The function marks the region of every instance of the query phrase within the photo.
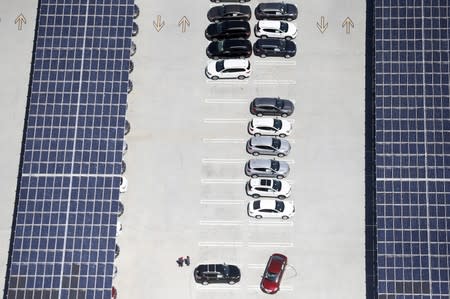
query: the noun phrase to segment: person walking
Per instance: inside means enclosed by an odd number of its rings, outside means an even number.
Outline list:
[[[184,262],[186,265],[187,266],[191,265],[190,264],[190,257],[188,256],[187,255],[185,259],[184,258]]]
[[[179,267],[183,267],[183,259],[184,261],[183,257],[179,257],[176,261]]]

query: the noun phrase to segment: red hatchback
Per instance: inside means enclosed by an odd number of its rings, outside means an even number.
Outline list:
[[[287,257],[283,255],[278,253],[274,253],[269,259],[260,285],[261,290],[266,293],[273,294],[279,291],[281,281],[285,268],[287,264]]]

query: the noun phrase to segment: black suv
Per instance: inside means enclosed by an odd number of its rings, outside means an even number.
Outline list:
[[[242,3],[251,1],[249,0],[210,0],[210,2],[220,3],[221,2],[239,2]]]
[[[268,56],[275,57],[283,57],[288,58],[292,57],[296,55],[296,44],[292,41],[287,40],[283,39],[268,38],[266,39],[258,39],[255,43],[253,48],[254,54],[263,58]]]
[[[250,107],[250,113],[259,116],[270,115],[286,117],[292,114],[294,110],[294,104],[289,100],[285,99],[264,97],[259,97],[261,98],[256,98],[251,102]]]
[[[207,48],[206,53],[208,57],[213,59],[226,58],[246,58],[252,55],[252,46],[250,41],[245,39],[226,39],[219,41],[211,42]]]
[[[238,267],[233,265],[229,265],[225,264],[202,264],[196,267],[194,271],[194,277],[196,282],[205,285],[211,283],[225,283],[232,284],[236,283],[240,281],[240,271]]]
[[[281,2],[276,3],[260,3],[255,9],[255,15],[256,19],[260,20],[264,19],[275,20],[284,20],[291,21],[297,19],[298,11],[296,6],[292,4]]]
[[[210,24],[205,31],[205,36],[208,40],[212,40],[214,41],[223,39],[228,38],[249,38],[251,32],[249,23],[245,21],[235,20],[231,20],[227,21],[224,21],[217,23]]]
[[[250,6],[246,5],[242,5],[230,4],[232,5],[227,5],[215,6],[210,9],[207,14],[208,20],[212,22],[216,22],[224,20],[244,20],[246,21],[250,19],[252,12]]]

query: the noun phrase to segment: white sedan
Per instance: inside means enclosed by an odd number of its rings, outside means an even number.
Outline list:
[[[287,181],[274,179],[270,178],[255,178],[249,180],[246,185],[246,189],[247,195],[254,197],[252,198],[267,197],[276,197],[280,199],[284,199],[290,196],[291,192],[291,185]]]
[[[249,122],[248,127],[248,132],[251,134],[256,136],[267,135],[283,137],[290,135],[292,128],[290,121],[273,118],[254,118]]]
[[[294,39],[297,35],[297,30],[296,26],[292,23],[284,21],[263,20],[258,22],[255,26],[255,36],[263,38],[283,38],[287,40]]]
[[[248,214],[250,217],[254,217],[258,219],[265,218],[280,218],[286,220],[293,216],[295,213],[295,208],[292,202],[287,201],[283,201],[272,199],[265,199],[261,200],[253,200],[249,202],[247,209]]]
[[[238,79],[242,80],[249,77],[251,73],[251,68],[249,59],[221,59],[223,60],[212,61],[208,64],[205,70],[205,73],[207,77],[213,80],[224,79]]]
[[[119,191],[120,189],[120,193],[125,193],[127,191],[128,187],[128,181],[125,176],[121,176],[120,182],[120,186]]]

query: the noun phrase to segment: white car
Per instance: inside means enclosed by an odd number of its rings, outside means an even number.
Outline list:
[[[280,218],[286,220],[293,216],[295,213],[295,208],[292,202],[287,201],[283,201],[272,199],[265,199],[261,200],[253,200],[249,202],[247,209],[248,214],[250,217],[254,217],[258,219],[265,218]]]
[[[247,195],[254,197],[252,198],[267,197],[276,197],[280,199],[284,199],[290,196],[291,192],[291,185],[287,181],[270,178],[255,178],[249,180],[246,185],[246,189]]]
[[[128,185],[128,181],[125,176],[121,176],[120,185],[120,189],[119,187],[120,193],[123,193],[127,191]]]
[[[223,60],[212,61],[208,64],[205,70],[205,73],[207,77],[213,80],[222,79],[238,79],[242,80],[249,77],[251,73],[251,68],[249,59],[221,59]]]
[[[262,20],[255,25],[255,36],[263,38],[283,38],[287,40],[290,40],[295,38],[297,34],[297,30],[296,26],[292,23],[284,21]]]
[[[283,137],[290,135],[292,128],[290,121],[273,118],[253,118],[248,125],[248,132],[255,136],[267,135]]]
[[[116,229],[116,237],[117,237],[121,234],[122,230],[122,224],[118,219]]]

